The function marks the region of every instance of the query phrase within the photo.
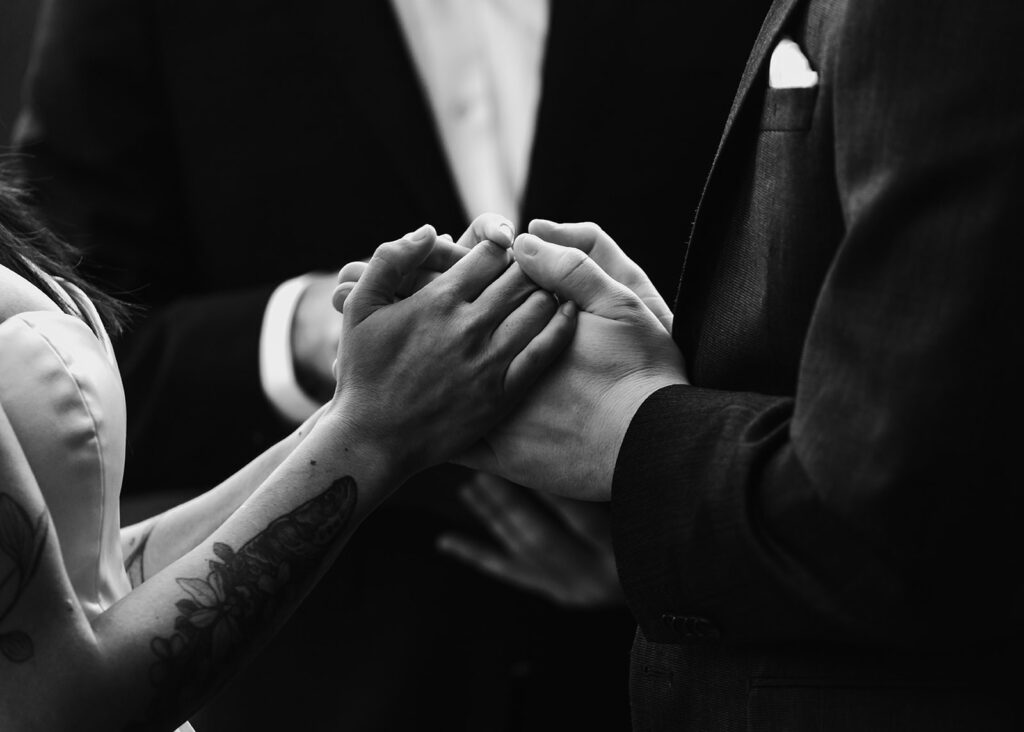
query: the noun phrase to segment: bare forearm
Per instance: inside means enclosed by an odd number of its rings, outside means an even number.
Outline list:
[[[384,463],[332,425],[314,432],[212,535],[129,594],[92,623],[94,640],[86,646],[91,652],[64,658],[66,663],[96,663],[88,689],[65,690],[61,699],[77,729],[107,729],[130,723],[129,729],[172,729],[194,711],[273,635],[333,560],[358,524],[401,480],[382,469]],[[119,704],[89,705],[85,700],[89,698],[118,698]],[[75,638],[68,638],[68,647],[83,646]]]
[[[122,548],[126,570],[134,588],[160,571],[208,538],[282,463],[302,442],[322,413],[321,409],[290,435],[267,450],[239,471],[214,488],[185,503],[147,520],[122,529]]]
[[[330,563],[361,520],[403,477],[380,468],[389,464],[355,438],[360,431],[331,424],[310,435],[209,538],[97,617],[88,618],[70,583],[45,502],[11,428],[0,409],[0,516],[3,520],[0,565],[5,584],[0,613],[0,728],[12,730],[174,729],[272,635]]]

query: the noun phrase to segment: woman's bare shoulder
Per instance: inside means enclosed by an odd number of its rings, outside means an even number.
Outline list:
[[[23,277],[5,266],[0,265],[0,323],[19,313],[37,311],[60,311],[59,307],[46,294]]]

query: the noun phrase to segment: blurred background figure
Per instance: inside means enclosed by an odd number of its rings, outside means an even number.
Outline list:
[[[39,0],[5,0],[0,10],[0,149],[8,144],[17,114],[23,80],[28,61],[32,35]]]
[[[143,307],[129,336],[118,343],[130,412],[125,520],[139,519],[216,480],[284,435],[327,395],[338,323],[328,297],[339,265],[370,254],[376,244],[427,223],[457,235],[483,210],[496,210],[522,229],[533,216],[566,221],[598,219],[610,233],[626,229],[640,246],[629,253],[670,297],[693,209],[739,74],[767,2],[743,0],[709,4],[614,0],[379,0],[268,2],[264,0],[43,0],[16,143],[27,180],[50,224],[87,252],[87,270],[113,291]],[[266,653],[195,721],[198,730],[335,729],[503,729],[625,728],[628,724],[626,676],[633,622],[619,599],[603,509],[557,504],[510,484],[449,467],[419,476],[373,518]]]

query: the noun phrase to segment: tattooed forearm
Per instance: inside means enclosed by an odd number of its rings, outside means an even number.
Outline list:
[[[145,551],[153,527],[149,524],[138,537],[134,537],[131,541],[130,550],[125,560],[125,568],[131,584],[133,588],[137,587],[146,581],[144,562]]]
[[[150,679],[158,691],[149,713],[154,720],[173,720],[180,710],[202,700],[217,684],[224,667],[239,659],[253,640],[273,622],[293,589],[313,573],[346,529],[355,508],[357,492],[355,481],[348,476],[336,481],[321,494],[275,520],[236,551],[224,543],[215,543],[206,577],[178,577],[177,582],[186,595],[176,603],[178,613],[172,635],[153,639],[151,647],[157,658],[150,670]]]
[[[33,522],[23,507],[7,494],[0,493],[0,626],[18,602],[25,588],[37,569],[48,531],[49,523],[45,508]],[[5,632],[0,631],[0,653],[10,661],[18,663],[29,660],[34,655],[34,645],[30,636],[23,631],[16,629]]]

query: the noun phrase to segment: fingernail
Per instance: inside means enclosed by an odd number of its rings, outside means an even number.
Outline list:
[[[560,306],[559,311],[566,317],[572,317],[576,314],[577,310],[575,303],[571,300],[567,300]]]
[[[515,245],[515,250],[517,254],[522,254],[526,256],[535,256],[539,251],[539,246],[536,238],[529,235],[523,235],[518,238]]]
[[[498,226],[499,231],[506,235],[505,245],[511,247],[514,240],[514,231],[510,223],[504,222]]]
[[[421,243],[429,237],[430,233],[430,226],[426,224],[410,234],[405,235],[405,239],[414,244]]]

